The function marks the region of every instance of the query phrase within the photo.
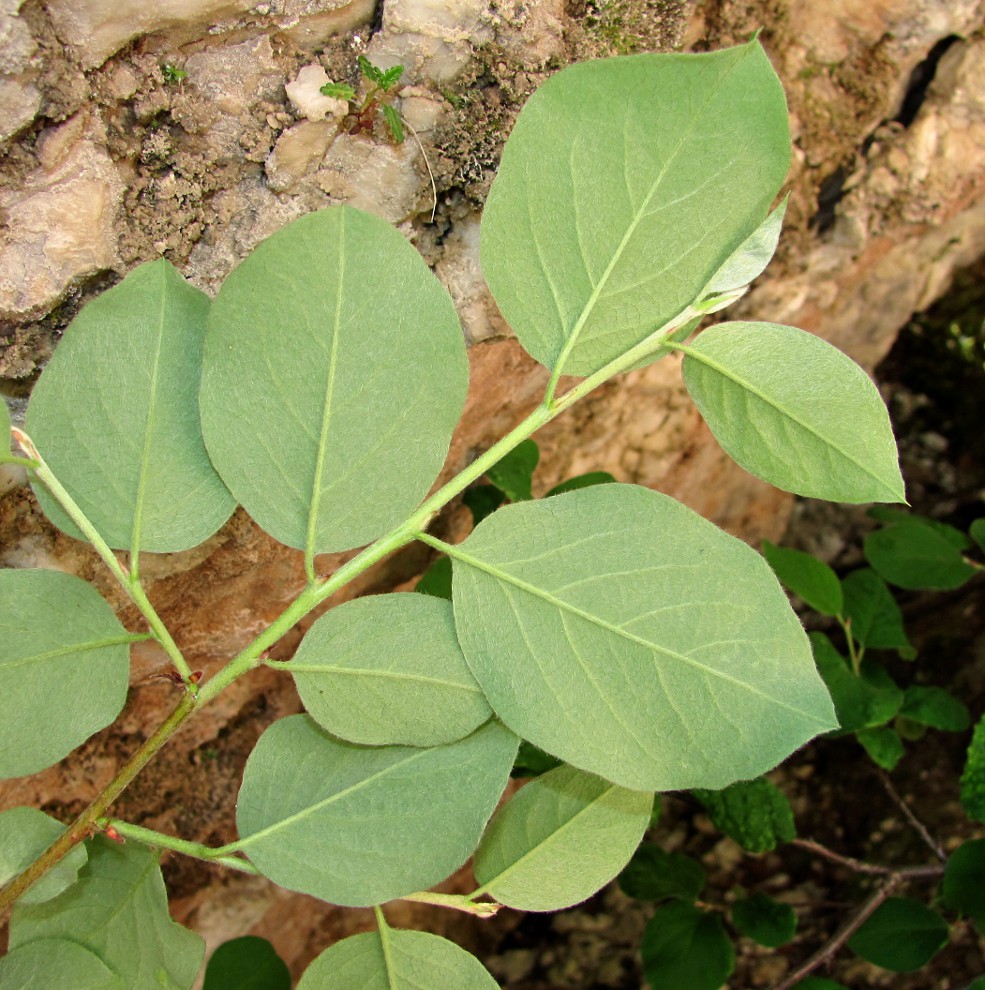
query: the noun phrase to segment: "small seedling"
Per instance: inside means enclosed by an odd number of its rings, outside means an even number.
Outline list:
[[[161,66],[162,77],[166,85],[176,86],[181,87],[188,76],[188,72],[172,63],[166,63]]]
[[[351,128],[351,133],[371,133],[373,128],[377,113],[381,113],[392,138],[396,143],[402,143],[405,137],[403,123],[398,112],[391,103],[405,68],[400,64],[384,70],[374,65],[363,55],[359,55],[358,62],[360,72],[369,86],[359,106],[353,111],[354,121]],[[326,83],[320,90],[323,95],[356,103],[358,93],[352,86],[342,83]]]

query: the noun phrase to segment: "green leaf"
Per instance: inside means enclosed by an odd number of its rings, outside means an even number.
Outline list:
[[[616,483],[615,477],[608,472],[598,471],[596,472],[589,472],[572,478],[565,481],[548,491],[544,497],[549,497],[602,484]]]
[[[678,316],[697,299],[718,270],[762,223],[788,169],[790,143],[783,89],[757,41],[713,54],[651,54],[586,62],[563,69],[540,87],[522,110],[506,146],[483,214],[480,261],[492,294],[523,347],[539,362],[560,374],[587,375],[605,366]]]
[[[856,731],[856,738],[866,751],[870,757],[878,766],[887,771],[893,771],[904,754],[905,750],[900,736],[894,729],[887,727],[879,727]]]
[[[337,943],[317,957],[302,976],[296,990],[418,990],[499,990],[498,985],[479,960],[452,942],[433,934],[385,928],[382,932],[369,932],[349,937]]]
[[[291,976],[288,967],[268,940],[254,936],[243,936],[225,942],[218,947],[209,959],[204,978],[203,990],[291,990]]]
[[[398,747],[367,748],[341,742],[324,733],[307,716],[294,716],[277,721],[263,733],[247,762],[237,805],[237,821],[241,839],[237,843],[262,873],[280,885],[343,906],[369,906],[430,887],[457,869],[473,852],[505,786],[518,747],[518,739],[494,721],[462,741],[429,749]]]
[[[616,876],[628,862],[648,826],[654,795],[625,789],[603,779],[563,765],[536,778],[521,789],[493,818],[475,854],[475,876],[482,889],[502,904],[523,911],[556,911],[584,901]]]
[[[554,769],[560,765],[560,761],[556,758],[545,753],[525,740],[521,740],[514,766],[510,775],[515,778],[534,777]]]
[[[920,514],[914,513],[906,509],[899,509],[894,507],[877,505],[870,508],[866,514],[872,518],[887,524],[904,523],[925,526],[933,530],[943,537],[957,549],[964,550],[971,547],[971,542],[965,533],[953,526]]]
[[[776,251],[789,198],[789,194],[723,264],[708,283],[703,294],[705,298],[735,293],[744,289],[765,270]]]
[[[381,84],[383,89],[387,91],[393,88],[400,79],[404,71],[404,65],[396,65],[382,72],[382,80]]]
[[[836,616],[841,614],[843,607],[842,589],[836,574],[829,566],[809,553],[787,548],[782,548],[766,540],[763,544],[763,554],[780,581],[790,592],[799,597],[811,608],[824,615]]]
[[[10,929],[11,950],[41,939],[62,938],[74,941],[99,957],[122,981],[128,990],[189,990],[197,976],[204,954],[204,939],[174,922],[168,912],[167,896],[156,852],[134,841],[122,846],[98,836],[90,842],[88,862],[80,873],[79,881],[53,900],[34,906],[20,904],[14,908]]]
[[[830,700],[815,669],[803,631],[765,561],[751,549],[667,496],[637,486],[609,484],[503,508],[482,523],[464,543],[453,548],[453,598],[458,636],[469,665],[496,714],[521,737],[565,761],[633,790],[669,790],[702,785],[719,786],[765,771],[816,734],[836,726]]]
[[[861,957],[874,964],[895,972],[910,972],[919,969],[928,963],[948,941],[949,929],[941,916],[920,902],[906,898],[892,897],[883,902],[851,938],[848,942],[849,947]]]
[[[845,732],[881,726],[896,716],[903,702],[904,695],[883,667],[877,664],[863,663],[861,676],[856,676],[828,638],[823,633],[811,632],[810,638],[818,668],[831,694],[841,727]]]
[[[9,412],[6,401],[0,398],[0,464],[6,461],[12,456],[11,443],[11,424]]]
[[[694,795],[704,806],[714,825],[749,852],[760,853],[774,849],[778,844],[792,840],[796,835],[793,813],[788,800],[777,787],[764,777],[748,781],[740,781],[721,791],[695,790]]]
[[[414,588],[415,592],[451,601],[452,596],[452,567],[450,558],[446,556],[441,556],[433,562],[420,578]]]
[[[945,689],[931,686],[911,686],[906,690],[900,714],[917,723],[946,731],[960,732],[968,728],[971,723],[970,714],[966,705]]]
[[[888,526],[869,534],[864,540],[864,554],[870,565],[889,583],[907,589],[923,589],[950,590],[961,586],[974,576],[976,570],[964,561],[961,551],[947,538],[928,526],[908,522]]]
[[[980,518],[973,521],[969,529],[969,534],[979,549],[985,552],[985,518]]]
[[[129,675],[129,647],[135,637],[124,629],[107,603],[90,584],[74,576],[56,571],[34,570],[0,570],[0,724],[4,727],[0,742],[0,779],[33,774],[61,760],[90,736],[112,722],[125,704]]]
[[[475,485],[465,490],[462,498],[463,502],[470,511],[473,519],[473,526],[477,526],[485,518],[490,515],[504,503],[506,499],[504,492],[494,485]]]
[[[188,284],[168,262],[161,260],[138,266],[118,285],[91,300],[69,326],[33,391],[27,413],[26,429],[51,470],[113,549],[173,552],[197,546],[220,528],[236,505],[214,470],[205,449],[197,409],[205,327],[210,304],[204,293]],[[34,487],[45,514],[60,528],[78,539],[82,536],[40,484]]]
[[[0,888],[24,870],[64,832],[65,826],[41,811],[31,807],[16,807],[0,813]],[[87,861],[86,847],[81,844],[76,846],[20,897],[20,903],[29,904],[41,903],[57,896],[77,880],[78,874]]]
[[[967,753],[966,763],[960,781],[960,799],[965,811],[972,820],[985,823],[985,716],[976,725]]]
[[[642,900],[658,901],[673,897],[692,902],[698,898],[706,879],[705,871],[697,860],[679,853],[667,852],[654,843],[643,843],[618,878],[619,886],[629,896]]]
[[[465,660],[457,640],[451,603],[434,597],[397,593],[359,598],[332,609],[315,622],[305,636],[288,667],[307,711],[321,726],[342,739],[366,745],[434,746],[464,738],[493,715]]]
[[[399,114],[393,106],[386,104],[382,108],[383,116],[394,140],[398,143],[402,143],[405,138],[403,123]]]
[[[942,888],[943,902],[949,908],[973,919],[980,926],[985,926],[985,839],[974,839],[963,843],[948,859],[945,869]]]
[[[512,502],[526,501],[532,499],[532,477],[539,460],[539,446],[531,438],[523,441],[486,472],[489,481],[497,488]]]
[[[97,955],[80,945],[66,939],[42,938],[15,949],[0,959],[0,990],[52,990],[56,988],[70,988],[74,990],[129,990],[127,984],[103,963]]]
[[[357,63],[361,73],[367,80],[376,84],[382,87],[384,83],[384,76],[383,71],[376,66],[364,55],[357,56]]]
[[[850,621],[852,635],[857,642],[868,648],[898,650],[904,659],[915,659],[916,652],[906,634],[901,610],[888,586],[876,572],[868,568],[862,568],[849,573],[842,581],[846,618]]]
[[[346,84],[330,82],[320,87],[319,91],[322,95],[351,102],[356,99],[356,93],[352,86]]]
[[[796,934],[797,920],[795,911],[789,904],[781,903],[761,893],[757,893],[748,898],[737,900],[732,906],[732,921],[740,933],[762,945],[772,949],[787,944]]]
[[[845,502],[906,501],[889,415],[873,382],[850,358],[820,338],[796,328],[767,323],[721,323],[706,329],[686,351],[683,367],[685,385],[720,445],[745,470],[776,487],[805,496]]]
[[[719,917],[687,903],[677,901],[658,907],[646,928],[641,945],[644,975],[653,990],[684,990],[719,990],[733,970],[735,961],[734,948]]]
[[[342,550],[366,544],[402,521],[423,499],[442,465],[464,401],[468,375],[463,336],[452,301],[416,251],[398,231],[384,221],[348,207],[335,207],[301,217],[266,240],[226,279],[213,305],[206,342],[201,398],[202,421],[207,446],[220,474],[257,523],[282,543],[313,553]],[[365,272],[376,273],[367,285]]]

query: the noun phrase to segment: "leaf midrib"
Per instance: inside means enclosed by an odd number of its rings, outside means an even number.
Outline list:
[[[421,674],[387,671],[370,668],[356,668],[291,661],[282,668],[291,673],[301,672],[305,673],[353,676],[363,676],[369,679],[387,679],[425,683],[481,695],[483,691],[477,686],[472,686],[456,681]]]
[[[117,645],[130,644],[134,642],[133,634],[127,633],[117,636],[95,641],[74,644],[19,658],[9,661],[0,660],[0,674],[31,663],[43,663],[60,657],[77,653],[87,652]]]

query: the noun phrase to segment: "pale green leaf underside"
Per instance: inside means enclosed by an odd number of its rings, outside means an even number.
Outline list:
[[[638,486],[608,484],[502,509],[484,521],[454,553],[453,601],[459,638],[468,663],[494,711],[516,734],[567,762],[636,791],[720,786],[765,772],[814,735],[836,727],[831,702],[814,667],[808,642],[778,583],[759,554],[668,497]]]
[[[484,891],[501,903],[520,910],[543,911],[561,910],[586,899],[615,877],[632,857],[649,823],[653,800],[653,793],[628,790],[603,779],[563,765],[540,776],[525,786],[497,813],[483,837],[475,857],[475,876]]]
[[[247,763],[237,805],[237,823],[241,838],[238,844],[263,874],[282,886],[346,906],[370,906],[429,887],[448,876],[471,855],[504,787],[519,744],[517,738],[495,721],[459,742],[425,750],[398,746],[367,748],[338,741],[322,731],[307,716],[293,716],[274,723],[261,737]]]
[[[492,713],[466,663],[457,639],[451,603],[438,598],[411,594],[390,594],[362,598],[336,607],[317,620],[305,636],[289,667],[306,710],[322,727],[344,740],[369,745],[433,746],[463,738],[489,719]]]
[[[0,960],[0,990],[54,990],[59,987],[74,990],[129,990],[128,986],[101,961],[98,956],[82,946],[66,939],[44,938],[15,949]]]
[[[26,868],[64,832],[65,826],[41,811],[30,807],[16,807],[0,813],[0,888]],[[79,872],[88,859],[85,845],[77,845],[60,861],[23,894],[19,901],[26,904],[41,903],[58,895],[76,880]]]
[[[800,329],[775,324],[738,322],[719,324],[703,332],[687,350],[683,366],[684,380],[689,392],[721,446],[741,467],[768,483],[803,496],[846,502],[905,502],[905,493],[889,416],[876,387],[860,367],[827,342]]]
[[[210,313],[201,395],[202,424],[210,455],[231,491],[263,529],[285,544],[314,553],[342,550],[368,543],[404,519],[423,498],[442,465],[465,399],[468,375],[463,335],[451,299],[404,236],[384,221],[345,206],[306,215],[267,239],[227,278]]]
[[[479,960],[455,944],[438,936],[422,932],[385,929],[381,932],[368,932],[347,938],[337,943],[316,958],[301,977],[297,990],[498,990],[498,985]]]
[[[736,292],[746,287],[765,270],[777,248],[788,201],[786,197],[782,202],[722,265],[709,282],[704,293],[705,297]]]
[[[34,389],[27,412],[26,429],[53,472],[113,549],[173,552],[196,546],[215,532],[233,512],[234,501],[214,471],[205,450],[197,409],[204,332],[209,303],[205,294],[186,283],[170,264],[162,260],[138,266],[123,282],[92,300],[72,322]],[[41,486],[35,488],[45,513],[63,530],[80,538],[76,528]]]
[[[92,586],[72,575],[46,570],[0,570],[0,726],[0,779],[33,774],[59,761],[90,736],[113,721],[125,703],[129,674],[129,647],[134,637],[123,628],[110,607]]]
[[[650,54],[588,62],[566,68],[542,85],[524,107],[509,139],[484,212],[481,233],[482,266],[493,296],[525,349],[540,363],[568,374],[586,375],[599,369],[695,303],[713,275],[760,224],[785,177],[790,159],[787,114],[782,88],[758,41],[712,54]]]
[[[157,853],[135,841],[122,846],[97,836],[90,844],[88,864],[81,870],[79,881],[58,897],[38,906],[17,905],[13,912],[10,931],[10,948],[17,948],[43,938],[63,938],[78,943],[98,957],[122,981],[127,990],[190,990],[204,957],[204,939],[171,920]]]

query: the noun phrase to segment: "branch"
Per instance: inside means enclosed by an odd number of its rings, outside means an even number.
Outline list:
[[[933,838],[928,830],[897,791],[886,772],[880,769],[878,775],[885,789],[890,797],[896,804],[927,846],[942,863],[947,862],[947,855],[939,843]]]

